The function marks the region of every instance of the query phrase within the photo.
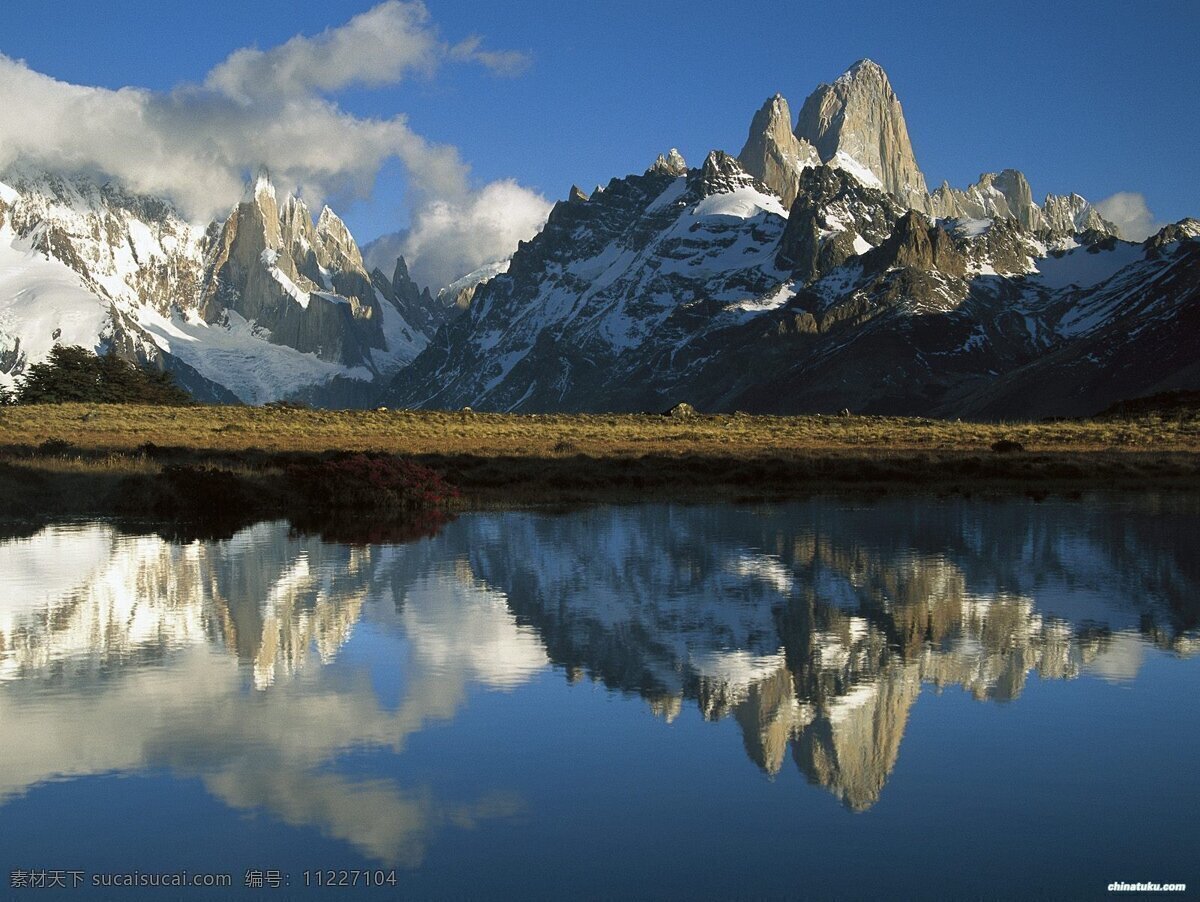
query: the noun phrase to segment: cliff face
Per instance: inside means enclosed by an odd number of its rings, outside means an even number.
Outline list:
[[[820,157],[815,147],[793,134],[791,114],[787,101],[777,93],[763,105],[753,118],[745,145],[737,158],[748,173],[778,194],[786,207],[790,207],[796,198],[800,174],[803,170],[820,164]]]
[[[807,98],[800,112],[794,135],[816,147],[822,161],[848,168],[865,182],[876,181],[878,186],[894,196],[905,206],[924,211],[929,211],[929,200],[925,179],[917,164],[900,103],[884,70],[871,60],[862,60],[831,84],[822,84]],[[864,177],[861,168],[870,174]]]
[[[315,228],[306,206],[300,200],[289,197],[281,210],[271,183],[260,179],[251,198],[239,205],[225,222],[207,266],[199,305],[206,322],[216,323],[231,309],[269,332],[271,341],[349,367],[372,367],[372,350],[387,351],[382,322],[384,313],[358,250],[343,223],[326,206]]]
[[[129,194],[117,186],[18,168],[5,174],[0,189],[0,387],[14,385],[28,366],[44,358],[55,343],[76,344],[101,352],[111,348],[129,359],[173,372],[179,382],[201,400],[261,402],[292,397],[315,399],[331,384],[340,384],[339,397],[369,399],[371,382],[390,377],[417,356],[444,318],[428,292],[420,293],[399,264],[394,281],[380,273],[366,273],[360,251],[344,223],[327,207],[315,222],[302,200],[288,196],[280,204],[268,179],[260,178],[223,223],[192,224],[162,200]]]

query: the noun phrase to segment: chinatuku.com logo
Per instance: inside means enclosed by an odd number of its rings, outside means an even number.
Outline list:
[[[1108,885],[1108,891],[1113,892],[1186,892],[1186,884],[1180,883],[1164,883],[1142,882],[1135,883],[1123,882],[1113,882]]]

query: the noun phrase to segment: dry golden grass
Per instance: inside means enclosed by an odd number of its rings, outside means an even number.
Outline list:
[[[255,448],[270,452],[374,451],[412,455],[558,457],[565,455],[604,457],[696,455],[745,458],[820,453],[848,453],[870,457],[942,451],[982,452],[1001,438],[1019,442],[1031,453],[1144,451],[1197,453],[1200,449],[1200,419],[1176,417],[1131,420],[985,424],[904,418],[811,416],[787,417],[717,415],[680,419],[648,415],[518,415],[413,411],[335,411],[240,407],[165,407],[70,404],[0,408],[0,445],[38,445],[51,440],[64,441],[84,450],[130,452],[145,444],[229,453]]]
[[[778,497],[833,491],[1025,492],[1032,495],[1100,489],[1200,489],[1200,423],[1192,415],[1115,420],[988,424],[877,417],[770,417],[718,415],[681,419],[644,415],[519,415],[399,411],[332,411],[237,407],[164,408],[140,406],[65,405],[0,408],[0,516],[104,514],[171,507],[161,474],[165,466],[216,467],[229,472],[266,511],[290,511],[295,503],[285,474],[288,465],[317,453],[363,451],[408,455],[438,471],[463,491],[468,506],[670,498],[701,501],[733,497]],[[1016,453],[996,453],[992,444],[1003,440],[1024,446]]]

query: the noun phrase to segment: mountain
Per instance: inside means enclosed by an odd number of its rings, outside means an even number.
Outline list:
[[[44,358],[55,343],[76,344],[99,351],[112,347],[129,359],[173,372],[180,383],[202,400],[261,402],[285,398],[340,401],[364,393],[363,385],[393,374],[416,357],[443,320],[436,303],[411,282],[401,260],[391,278],[365,269],[360,251],[343,222],[326,206],[315,222],[301,198],[287,197],[280,202],[267,176],[260,177],[224,222],[190,224],[164,200],[130,194],[117,185],[16,167],[0,178],[0,385],[11,386],[27,366]]]
[[[574,185],[538,234],[507,258],[463,276],[435,296],[414,283],[403,260],[370,267],[342,220],[327,207],[314,218],[300,197],[278,197],[268,178],[260,177],[223,222],[190,224],[168,203],[104,183],[16,168],[0,175],[0,388],[10,387],[57,342],[106,350],[173,373],[199,399],[259,403],[286,398],[327,406],[375,405],[532,411],[665,410],[684,400],[702,409],[786,413],[835,411],[948,416],[1007,417],[1091,414],[1128,397],[1200,387],[1200,359],[1187,338],[1196,319],[1200,225],[1185,219],[1141,244],[1121,240],[1116,228],[1079,194],[1047,195],[1039,206],[1026,177],[1016,168],[982,174],[974,185],[926,190],[899,99],[882,67],[865,59],[806,98],[793,125],[789,102],[776,93],[755,112],[738,157],[714,149],[695,169],[674,148],[647,168],[586,193]],[[392,243],[371,245],[377,263]]]
[[[978,182],[964,190],[954,189],[945,182],[930,197],[933,215],[943,219],[1015,219],[1027,230],[1035,231],[1044,230],[1064,238],[1080,232],[1095,231],[1115,235],[1119,231],[1084,199],[1078,195],[1063,196],[1047,195],[1041,208],[1034,203],[1031,189],[1023,173],[1017,170],[1008,169],[998,173],[981,174]]]
[[[786,100],[777,93],[754,116],[747,139],[738,159],[747,172],[779,195],[784,205],[789,206],[794,202],[798,189],[799,176],[804,169],[820,164],[821,159],[815,147],[806,140],[796,137],[792,131],[790,109]]]
[[[467,313],[448,324],[382,396],[393,405],[528,411],[665,410],[684,400],[701,409],[785,413],[851,410],[865,413],[997,417],[1091,414],[1127,397],[1200,386],[1200,358],[1186,337],[1197,315],[1198,222],[1186,219],[1142,244],[1127,242],[1082,196],[1048,196],[1039,207],[1025,176],[1014,168],[984,175],[965,190],[942,186],[930,196],[915,158],[899,101],[881,67],[864,60],[807,98],[793,130],[787,100],[776,94],[756,112],[738,158],[714,150],[699,168],[688,169],[677,152],[588,196],[577,191],[555,206],[542,233],[519,247],[507,271],[476,287]]]
[[[924,211],[930,208],[925,180],[917,165],[901,106],[883,69],[871,60],[864,59],[858,62],[832,84],[822,84],[806,100],[800,112],[794,136],[813,144],[825,163],[846,168],[863,182],[891,193],[907,206]]]

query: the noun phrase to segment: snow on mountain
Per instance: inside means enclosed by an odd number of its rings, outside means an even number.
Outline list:
[[[168,203],[79,177],[65,178],[19,166],[7,171],[0,196],[0,383],[11,388],[30,364],[43,360],[55,343],[76,344],[101,352],[111,348],[136,361],[173,371],[182,384],[201,398],[257,403],[295,395],[319,399],[326,385],[361,383],[364,398],[372,381],[393,374],[421,352],[437,324],[421,318],[421,297],[410,298],[407,308],[387,276],[366,273],[358,247],[342,221],[327,207],[314,224],[302,201],[288,197],[281,206],[269,179],[261,175],[224,224],[188,224]]]
[[[543,232],[519,250],[507,272],[481,285],[467,312],[447,327],[453,354],[425,359],[429,369],[407,374],[394,385],[406,402],[461,406],[458,400],[468,394],[493,407],[559,405],[583,387],[576,374],[582,372],[618,381],[630,376],[624,361],[686,344],[719,308],[768,294],[785,274],[775,266],[775,249],[787,220],[780,200],[749,176],[733,158],[714,152],[700,169],[678,177],[659,170],[613,182],[585,202],[562,202],[555,207]],[[610,403],[598,394],[588,408]]]
[[[80,276],[64,264],[48,259],[32,248],[29,242],[14,236],[10,227],[6,225],[0,229],[0,388],[14,388],[14,373],[19,373],[30,363],[44,359],[56,343],[95,348],[103,335],[112,329],[113,323],[107,305],[86,288]]]
[[[1123,269],[1141,260],[1144,255],[1144,249],[1136,244],[1125,242],[1114,242],[1110,247],[1095,245],[1088,247],[1077,247],[1061,253],[1048,255],[1037,261],[1037,282],[1051,289],[1074,288],[1089,288],[1105,281]]]
[[[866,60],[808,98],[793,132],[785,99],[776,95],[758,109],[738,160],[715,150],[698,170],[661,156],[645,174],[614,180],[590,198],[578,191],[556,206],[543,232],[518,250],[508,271],[478,286],[469,309],[385,393],[389,404],[507,410],[662,410],[684,400],[704,410],[825,411],[966,415],[994,411],[1007,377],[1045,360],[1069,358],[1073,363],[1002,405],[1007,417],[1019,401],[1045,414],[1089,414],[1120,398],[1196,381],[1197,359],[1185,341],[1158,323],[1195,316],[1193,283],[1163,273],[1188,267],[1200,245],[1182,223],[1143,246],[1117,240],[1114,229],[1080,196],[1048,196],[1040,207],[1020,171],[986,173],[964,192],[945,186],[927,195],[898,102],[882,69]],[[1113,359],[1097,351],[1074,360],[1073,343],[1101,333],[1129,359],[1115,375],[1098,361]],[[1142,353],[1157,359],[1142,367]]]
[[[498,275],[507,272],[511,262],[510,258],[487,264],[457,279],[438,292],[437,299],[443,306],[460,311],[468,307],[478,287]]]
[[[756,112],[738,159],[716,150],[692,170],[677,151],[659,156],[645,173],[617,179],[588,195],[576,187],[553,209],[542,231],[512,256],[462,276],[436,298],[413,282],[403,258],[383,260],[384,242],[373,248],[371,269],[345,225],[328,207],[314,220],[301,198],[279,198],[268,178],[257,179],[224,223],[185,223],[169,205],[109,186],[14,169],[0,192],[0,377],[8,386],[59,339],[119,353],[170,370],[199,397],[260,402],[286,396],[329,405],[377,404],[508,410],[661,410],[683,400],[707,410],[828,411],[961,415],[1084,414],[1136,393],[1197,386],[1200,365],[1182,327],[1197,317],[1194,266],[1200,247],[1194,220],[1167,227],[1142,245],[1130,244],[1082,196],[1049,196],[1038,206],[1022,172],[1006,168],[960,190],[945,184],[928,195],[898,99],[883,69],[866,59],[808,97],[793,128],[787,100],[775,94]]]

